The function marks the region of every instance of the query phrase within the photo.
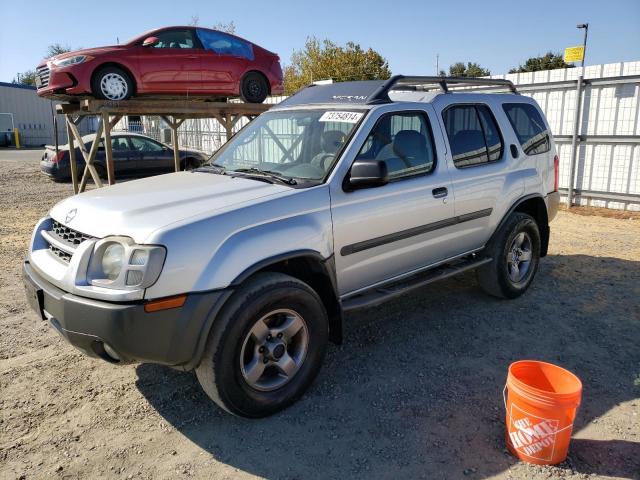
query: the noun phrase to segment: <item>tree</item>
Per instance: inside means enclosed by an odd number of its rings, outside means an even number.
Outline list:
[[[219,31],[231,34],[235,34],[236,32],[236,27],[234,22],[232,21],[226,23],[222,22],[217,22],[219,23],[214,24],[212,28]]]
[[[530,72],[544,70],[550,70],[564,68],[573,68],[573,65],[565,63],[561,53],[555,53],[551,51],[542,56],[528,58],[524,64],[510,70],[509,73],[517,73]]]
[[[29,70],[24,72],[16,74],[12,81],[13,84],[18,84],[35,86],[35,80],[36,72],[33,70]]]
[[[335,81],[366,80],[387,79],[392,75],[387,60],[374,50],[370,48],[364,51],[359,44],[350,41],[343,47],[327,39],[321,41],[313,37],[308,37],[304,49],[294,52],[291,57],[291,64],[284,69],[284,78],[285,94],[289,95],[317,80],[326,80],[331,79]]]
[[[449,66],[449,76],[468,77],[478,77],[489,76],[492,74],[489,70],[482,67],[477,63],[473,62],[468,62],[465,67],[465,62],[457,62]],[[441,76],[445,76],[448,74],[442,69],[439,73]]]
[[[54,43],[56,44],[49,45],[47,49],[47,52],[45,58],[49,58],[64,53],[70,52],[71,48],[67,45],[68,46],[64,46],[59,43]]]
[[[231,34],[235,34],[236,30],[235,22],[231,21],[226,23],[222,22],[218,22],[212,26],[212,29],[223,32]],[[191,26],[198,26],[200,22],[200,18],[198,14],[192,15],[189,24]]]
[[[17,73],[11,83],[17,84],[30,85],[35,85],[35,80],[36,72],[33,70],[27,70],[29,71],[21,72]],[[46,51],[45,58],[49,58],[57,55],[71,51],[70,46],[64,46],[59,43],[55,43],[48,46]]]

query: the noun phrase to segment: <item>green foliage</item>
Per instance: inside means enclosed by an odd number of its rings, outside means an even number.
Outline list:
[[[371,48],[364,50],[360,45],[350,41],[343,47],[327,39],[321,41],[310,36],[302,50],[294,52],[291,57],[291,64],[284,69],[284,76],[285,94],[289,95],[317,80],[324,80],[331,79],[339,81],[388,79],[391,75],[387,60]]]
[[[67,45],[68,46],[64,46],[59,43],[54,43],[56,44],[49,45],[47,49],[47,54],[46,52],[45,58],[49,58],[64,53],[70,52],[71,48]]]
[[[35,85],[35,80],[36,72],[33,70],[27,70],[29,71],[21,72],[17,73],[15,77],[13,78],[12,83],[16,84],[31,85]],[[45,58],[49,58],[57,55],[71,51],[70,46],[64,46],[59,43],[54,43],[56,44],[49,45],[46,51]]]
[[[550,70],[564,68],[572,68],[573,64],[568,64],[564,62],[563,57],[560,53],[547,52],[545,55],[536,57],[529,58],[524,64],[510,70],[509,73],[516,73],[531,72],[545,70]]]
[[[473,62],[468,62],[465,66],[465,62],[457,62],[451,65],[450,64],[448,75],[450,76],[465,77],[478,77],[489,76],[492,74],[489,70],[482,67],[477,63]],[[443,69],[438,73],[442,76],[446,76],[447,74]]]
[[[17,84],[30,85],[35,86],[35,78],[36,72],[33,70],[29,70],[25,72],[19,73],[18,72],[12,81],[12,83]]]

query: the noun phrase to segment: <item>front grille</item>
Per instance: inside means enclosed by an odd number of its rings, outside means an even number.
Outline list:
[[[40,80],[40,84],[39,88],[44,88],[48,86],[49,82],[50,73],[50,69],[46,66],[42,66],[42,67],[37,68],[36,73]]]
[[[77,248],[83,241],[92,239],[95,237],[74,230],[52,219],[52,225],[48,233],[73,249]],[[71,261],[72,254],[62,249],[55,245],[50,243],[49,245],[49,249],[55,256],[68,263]]]
[[[82,233],[65,226],[58,222],[54,220],[52,222],[52,227],[50,233],[56,236],[61,240],[67,243],[74,248],[84,241],[91,239],[94,237]]]
[[[49,245],[49,250],[56,256],[67,263],[69,263],[71,259],[72,255],[52,245]]]

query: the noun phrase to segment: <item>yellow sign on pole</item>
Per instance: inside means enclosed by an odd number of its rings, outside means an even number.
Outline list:
[[[584,46],[576,46],[574,47],[569,47],[565,49],[564,56],[564,61],[567,63],[582,61],[584,57]]]

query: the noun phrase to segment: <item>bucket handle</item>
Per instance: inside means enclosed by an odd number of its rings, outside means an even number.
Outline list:
[[[511,424],[512,419],[510,413],[507,408],[506,397],[507,388],[507,384],[506,383],[503,389],[503,401],[506,414],[509,418]],[[573,423],[572,423],[560,429],[555,431],[554,436],[563,431],[573,427]],[[509,425],[507,425],[507,430],[509,430]]]

